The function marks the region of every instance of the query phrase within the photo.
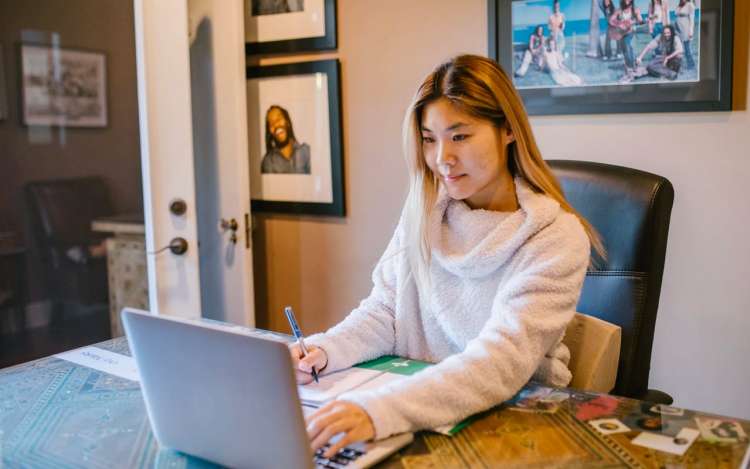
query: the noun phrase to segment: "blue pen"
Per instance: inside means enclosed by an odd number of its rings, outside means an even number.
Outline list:
[[[290,305],[284,308],[285,314],[291,327],[293,333],[303,353],[303,357],[308,355],[308,351],[305,345],[303,340],[303,336],[295,318],[294,313]],[[312,367],[312,371],[311,373],[315,382],[318,383],[319,381],[317,373],[314,367]]]

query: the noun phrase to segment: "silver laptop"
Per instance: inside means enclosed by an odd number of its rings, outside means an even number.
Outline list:
[[[299,399],[288,347],[282,339],[247,328],[206,320],[192,320],[153,315],[148,312],[126,308],[122,312],[122,319],[132,353],[139,370],[142,391],[153,432],[160,445],[227,466],[242,468],[363,468],[373,465],[413,440],[413,434],[405,434],[374,442],[351,445],[329,460],[313,454],[305,428],[304,411]]]

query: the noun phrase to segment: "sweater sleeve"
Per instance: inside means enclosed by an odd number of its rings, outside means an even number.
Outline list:
[[[525,385],[543,360],[546,353],[560,340],[568,323],[573,317],[590,255],[588,239],[579,221],[567,214],[563,229],[549,227],[530,239],[516,255],[520,257],[514,275],[496,292],[490,317],[477,337],[469,342],[464,350],[417,374],[375,389],[345,393],[339,398],[360,404],[373,419],[377,438],[383,438],[393,434],[454,423],[468,416],[492,407],[512,397]]]
[[[400,221],[385,251],[375,268],[372,275],[373,287],[368,297],[341,322],[324,333],[312,335],[304,340],[306,344],[318,346],[326,352],[328,360],[324,373],[331,372],[350,367],[355,364],[393,353],[395,348],[395,308],[397,284],[397,273],[400,263],[406,262],[402,238],[402,224]]]

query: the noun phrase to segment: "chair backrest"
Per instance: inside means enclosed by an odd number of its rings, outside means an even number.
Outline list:
[[[622,327],[622,340],[615,394],[641,399],[647,393],[654,329],[659,300],[671,210],[675,193],[670,182],[664,177],[629,168],[592,162],[555,160],[547,161],[560,181],[567,200],[596,228],[603,239],[607,252],[607,261],[600,260],[587,274],[577,310]]]
[[[26,184],[25,191],[32,231],[31,236],[43,257],[61,254],[50,252],[64,247],[90,244],[92,238],[91,221],[96,218],[113,214],[108,190],[104,181],[99,177],[78,178],[33,182]]]
[[[570,387],[582,390],[606,393],[611,392],[615,385],[621,344],[621,328],[617,326],[597,318],[576,312],[573,320],[568,325],[563,341],[570,351],[571,357],[568,366],[572,374]]]

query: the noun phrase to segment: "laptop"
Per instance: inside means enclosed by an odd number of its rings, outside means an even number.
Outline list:
[[[126,307],[122,312],[122,320],[132,354],[138,366],[143,394],[153,433],[160,445],[227,466],[242,468],[365,468],[377,463],[413,440],[413,434],[408,433],[377,441],[350,445],[329,460],[323,459],[321,451],[314,455],[306,432],[304,415],[315,410],[302,406],[299,399],[288,346],[283,339],[247,328],[209,320],[192,320],[156,315]]]

